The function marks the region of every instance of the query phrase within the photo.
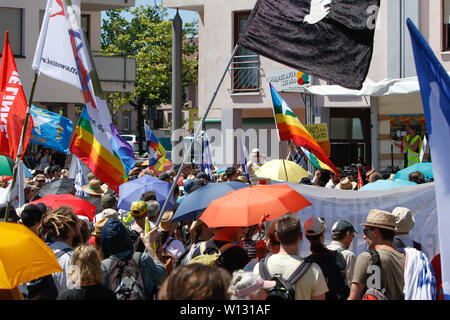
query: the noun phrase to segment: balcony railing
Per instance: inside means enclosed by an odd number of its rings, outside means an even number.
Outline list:
[[[99,78],[100,81],[111,82],[115,82],[122,83],[124,89],[128,83],[134,83],[136,80],[136,58],[130,57],[134,53],[127,53],[105,52],[93,51],[92,53],[94,61]]]
[[[259,55],[242,55],[240,56],[235,56],[230,69],[231,75],[231,93],[240,93],[257,92],[261,89],[260,82],[260,69],[261,71]]]

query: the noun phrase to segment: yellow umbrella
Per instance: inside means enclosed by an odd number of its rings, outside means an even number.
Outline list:
[[[298,183],[302,179],[310,176],[311,174],[296,163],[288,160],[284,160],[284,165],[282,159],[277,159],[266,162],[262,165],[255,173],[257,177],[263,178],[267,178],[275,180],[287,181],[292,182]],[[287,179],[286,176],[286,171],[287,173]]]
[[[24,225],[5,222],[0,222],[0,289],[12,289],[25,282],[57,272],[63,271],[60,266],[51,248],[43,242],[40,238]]]

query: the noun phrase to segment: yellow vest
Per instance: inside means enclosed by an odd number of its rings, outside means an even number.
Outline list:
[[[412,145],[418,140],[419,140],[419,146],[417,150],[417,152],[413,151],[406,146],[404,151],[407,155],[407,163],[406,167],[408,167],[415,164],[420,162],[420,153],[422,145],[422,140],[418,134],[413,138],[411,140],[411,136],[409,135],[406,136],[406,142]]]

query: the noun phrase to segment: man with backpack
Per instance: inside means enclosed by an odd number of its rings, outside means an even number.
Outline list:
[[[137,252],[133,251],[132,245],[129,232],[119,219],[111,218],[104,224],[101,234],[100,242],[103,255],[102,268],[105,278],[104,285],[108,287],[114,291],[118,300],[138,300],[151,299],[153,294],[158,286],[162,284],[167,275],[166,271],[153,249],[153,242],[156,241],[158,234],[158,228],[155,228],[147,234],[140,236],[146,250],[143,252]]]
[[[321,269],[326,280],[329,291],[325,295],[325,300],[347,300],[350,290],[346,277],[345,271],[346,267],[346,262],[344,256],[338,250],[334,251],[329,250],[324,244],[325,232],[325,225],[322,219],[315,217],[311,217],[304,224],[306,238],[310,241],[312,254],[306,258],[318,264]]]
[[[355,267],[349,300],[403,300],[404,279],[405,255],[394,248],[393,241],[395,233],[396,221],[396,217],[389,212],[376,209],[370,210],[365,223],[360,225],[365,226],[363,238],[366,240],[369,250],[360,254],[356,259]]]
[[[209,240],[201,242],[194,246],[189,253],[184,259],[182,264],[199,263],[218,266],[223,268],[232,274],[235,270],[243,269],[250,260],[245,250],[237,244],[242,234],[243,227],[221,227],[215,229],[215,236]]]
[[[269,293],[269,299],[272,297],[284,299],[307,300],[325,300],[325,294],[328,290],[322,271],[316,263],[301,258],[298,254],[299,246],[303,236],[301,228],[300,220],[297,215],[289,213],[277,219],[275,229],[275,237],[280,243],[280,251],[261,260],[254,268],[253,272],[260,275],[265,280],[274,280],[278,282],[276,288]],[[265,269],[268,274],[263,274]]]

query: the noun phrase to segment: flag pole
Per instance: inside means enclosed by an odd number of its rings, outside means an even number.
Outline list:
[[[288,181],[287,169],[286,168],[285,162],[285,158],[281,143],[281,141],[279,141],[279,144],[280,152],[282,156],[284,171],[285,171],[286,181]]]
[[[25,138],[25,134],[31,112],[31,106],[34,93],[38,76],[37,72],[35,72],[30,94],[28,102],[27,110],[24,123],[21,134],[20,144],[19,145],[14,167],[13,170],[13,175],[10,189],[8,195],[8,200],[5,212],[5,217],[4,221],[7,222],[12,201],[12,197],[13,189],[16,183],[18,167],[19,167],[23,151],[23,146]]]
[[[170,199],[173,194],[179,178],[183,169],[188,156],[190,156],[191,149],[194,142],[197,138],[209,112],[221,85],[236,53],[240,46],[236,44],[229,60],[216,88],[215,89],[208,105],[198,125],[193,138],[190,143],[184,156],[181,164],[170,190],[168,195],[162,207],[157,221],[155,226],[158,226],[163,214],[167,207]]]

